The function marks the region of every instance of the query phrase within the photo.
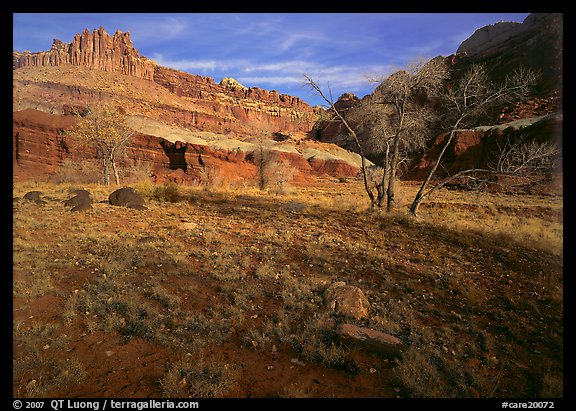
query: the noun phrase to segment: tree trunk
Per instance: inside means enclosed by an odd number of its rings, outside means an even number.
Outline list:
[[[458,126],[462,118],[460,118],[455,124],[452,129],[437,159],[429,173],[426,178],[422,184],[413,201],[409,209],[410,213],[416,217],[419,206],[424,198],[424,191],[432,178],[441,161],[446,150],[452,141],[456,132]]]
[[[120,183],[118,171],[115,162],[115,160],[111,160],[112,169],[115,177],[115,181],[116,185],[120,185]]]
[[[361,145],[357,136],[355,132],[348,124],[344,118],[336,111],[337,116],[339,117],[346,127],[351,134],[354,140],[361,158],[361,169],[363,177],[364,186],[367,193],[369,197],[371,202],[371,206],[373,207],[378,204],[369,186],[367,177],[366,168],[366,159]]]
[[[394,141],[394,149],[391,162],[391,167],[390,171],[388,187],[387,192],[387,210],[388,212],[392,211],[395,207],[395,201],[396,179],[397,169],[398,165],[399,147],[399,137],[397,136]]]
[[[104,184],[106,185],[110,185],[109,172],[109,163],[105,157],[103,160],[104,179]]]
[[[258,160],[258,169],[259,183],[259,187],[260,191],[264,191],[267,185],[265,173],[265,161],[264,156],[263,143],[262,138],[260,138]]]
[[[368,183],[366,169],[366,161],[362,147],[355,132],[344,118],[338,111],[331,100],[324,94],[318,84],[305,75],[307,82],[313,89],[317,91],[320,96],[329,104],[331,109],[350,133],[351,134],[358,149],[358,153],[361,157],[361,169],[363,176],[364,187],[369,197],[371,202],[371,206],[374,207],[377,203],[371,190]]]
[[[390,141],[386,140],[386,144],[384,162],[384,167],[383,172],[382,179],[380,183],[377,187],[378,192],[377,205],[380,209],[383,205],[384,198],[387,194],[388,187],[390,179],[390,149],[389,142]]]

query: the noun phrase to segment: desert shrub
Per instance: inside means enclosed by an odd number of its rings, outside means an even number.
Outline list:
[[[156,186],[153,191],[152,197],[160,201],[170,202],[172,203],[180,201],[182,197],[179,187],[176,183],[172,182],[167,182],[160,186]]]
[[[424,398],[460,398],[474,396],[469,388],[473,387],[485,397],[492,397],[498,382],[489,382],[485,377],[464,364],[445,357],[438,351],[430,347],[416,347],[412,346],[406,351],[399,360],[395,370],[397,376],[411,397]]]
[[[563,398],[563,376],[562,372],[553,372],[552,370],[548,369],[542,377],[541,382],[541,398]]]
[[[15,395],[25,397],[41,397],[56,390],[66,389],[75,386],[84,380],[86,373],[84,365],[75,357],[64,359],[55,359],[51,354],[53,350],[62,351],[68,348],[69,338],[64,334],[59,333],[59,326],[52,324],[34,324],[30,327],[22,327],[17,322],[14,327],[13,338],[14,349],[19,351],[14,357],[13,368],[13,379]]]
[[[191,397],[199,397],[203,398],[222,397],[229,393],[236,383],[238,372],[229,364],[221,364],[213,360],[209,360],[201,356],[200,359],[195,359],[188,355],[171,365],[164,377],[160,381],[164,397],[178,397],[182,398]]]
[[[293,177],[296,171],[292,166],[288,160],[272,158],[264,163],[262,172],[263,176],[264,187],[275,191],[276,192],[282,193],[289,188]]]
[[[152,174],[152,167],[151,163],[139,160],[135,160],[131,165],[127,165],[120,170],[122,175],[122,181],[127,184],[132,184],[136,183],[149,181]]]
[[[54,285],[49,273],[43,271],[38,273],[34,272],[30,272],[26,282],[22,281],[15,281],[14,283],[13,292],[14,296],[23,296],[35,299],[35,298],[46,295],[54,290]]]
[[[52,182],[59,183],[91,184],[101,182],[101,171],[95,160],[75,160],[68,158],[63,160],[62,164],[50,178]]]
[[[202,171],[201,184],[205,190],[210,191],[217,189],[221,189],[225,190],[230,188],[230,183],[223,172],[219,168],[215,167],[205,167]]]

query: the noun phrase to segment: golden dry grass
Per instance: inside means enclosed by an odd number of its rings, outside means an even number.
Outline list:
[[[120,396],[193,394],[199,392],[209,396],[357,396],[508,397],[561,396],[563,283],[562,268],[562,198],[473,195],[454,191],[440,191],[422,207],[419,218],[411,218],[405,211],[416,187],[400,185],[400,209],[392,214],[369,208],[358,181],[323,180],[315,187],[297,187],[281,194],[249,189],[225,189],[138,184],[133,186],[146,196],[146,211],[110,206],[104,202],[113,188],[86,184],[94,200],[94,208],[84,213],[70,213],[60,202],[68,198],[69,184],[15,182],[14,197],[22,197],[27,191],[40,190],[48,201],[43,206],[21,200],[14,202],[14,393],[23,396],[46,396],[80,394],[105,395],[115,380],[102,378],[112,367],[89,348],[95,339],[112,345],[106,352],[117,352],[123,346],[135,350],[134,357],[157,356],[157,361],[139,371],[123,358],[124,369],[147,374],[150,382],[125,384],[114,393]],[[372,305],[370,318],[358,323],[400,337],[409,348],[397,361],[371,356],[339,344],[333,328],[343,320],[323,307],[322,292],[330,283],[341,280],[362,288]],[[66,363],[66,355],[55,355],[46,345],[77,353]],[[298,358],[306,366],[293,365],[291,358]],[[318,378],[326,384],[303,383]],[[117,371],[117,378],[134,378]],[[267,375],[275,375],[276,386]]]

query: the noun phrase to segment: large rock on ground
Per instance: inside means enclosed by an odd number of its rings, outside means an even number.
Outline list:
[[[70,211],[75,212],[83,211],[87,211],[92,209],[92,200],[90,194],[87,190],[79,189],[80,190],[75,190],[70,193],[75,195],[64,202],[64,207],[72,207]]]
[[[89,191],[83,190],[75,190],[71,193],[76,195],[74,195],[74,196],[64,202],[64,206],[67,207],[73,207],[77,206],[81,204],[91,204],[92,202]]]
[[[349,323],[345,323],[338,326],[336,332],[341,342],[355,345],[366,351],[373,352],[386,357],[394,357],[400,355],[405,347],[401,340],[391,335],[379,331],[364,327],[360,327]]]
[[[46,204],[46,201],[45,201],[41,198],[42,192],[38,191],[31,191],[26,193],[23,197],[26,200],[37,203],[38,204]]]
[[[369,315],[370,306],[369,301],[361,289],[355,286],[347,285],[343,282],[340,281],[333,284],[325,290],[324,295],[323,294],[325,304],[329,309],[345,316],[350,316],[359,319],[365,318]]]
[[[109,202],[111,205],[137,209],[140,210],[145,210],[146,208],[144,205],[144,200],[142,196],[129,187],[125,187],[115,191],[109,195]]]

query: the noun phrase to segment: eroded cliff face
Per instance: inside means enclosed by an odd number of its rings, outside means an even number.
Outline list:
[[[76,34],[71,43],[64,43],[60,40],[54,39],[52,47],[49,51],[35,52],[13,52],[13,69],[31,66],[54,66],[69,65],[84,66],[95,69],[111,72],[116,72],[137,77],[153,80],[156,63],[140,55],[138,51],[133,47],[129,32],[122,33],[119,29],[112,37],[102,27],[90,33],[87,28],[80,34]]]
[[[545,141],[554,142],[558,147],[562,147],[562,67],[563,45],[563,16],[556,13],[535,13],[528,16],[523,23],[497,23],[479,29],[459,47],[456,54],[443,58],[451,73],[451,82],[459,81],[461,75],[473,64],[484,64],[495,83],[500,83],[517,68],[525,66],[541,74],[530,99],[509,105],[504,103],[488,112],[478,123],[492,126],[459,131],[443,159],[442,166],[450,175],[468,168],[486,168],[489,154],[494,151],[494,146],[508,136],[523,133],[529,138],[541,142]],[[421,180],[427,175],[439,153],[446,134],[441,128],[435,132],[436,139],[429,142],[429,151],[414,156],[411,167],[401,178],[409,180]],[[334,143],[353,151],[357,150],[340,121],[321,119],[315,125],[318,138],[322,141]],[[358,136],[363,145],[371,136],[363,133],[361,125],[354,124],[354,113],[361,109],[358,103],[368,101],[369,95],[360,100],[346,92],[335,104],[343,116],[359,131]],[[536,120],[546,116],[546,120],[539,121],[537,126],[523,127],[521,131],[505,125],[518,120]]]
[[[464,68],[470,63],[480,63],[485,65],[489,71],[493,80],[498,83],[504,80],[507,75],[520,66],[532,69],[541,74],[536,90],[538,97],[549,97],[556,94],[560,99],[563,80],[563,15],[559,13],[531,13],[522,23],[500,22],[479,29],[459,46],[457,54],[461,55]]]
[[[58,114],[64,111],[61,102],[90,105],[103,99],[132,99],[121,103],[135,114],[144,114],[189,128],[220,133],[253,134],[281,132],[309,132],[317,118],[315,111],[299,98],[255,87],[247,88],[232,79],[226,79],[217,85],[212,78],[195,75],[161,66],[139,54],[133,45],[128,32],[124,33],[118,30],[112,37],[101,27],[93,32],[85,30],[68,43],[55,39],[51,49],[43,52],[13,52],[13,64],[16,96],[14,110],[33,108]],[[117,78],[113,79],[81,71],[64,79],[60,72],[51,71],[43,78],[32,72],[34,68],[48,70],[55,67],[63,71],[73,67],[123,75],[152,82],[147,84]],[[159,85],[170,93],[164,95],[153,86]],[[153,102],[148,96],[142,95],[144,90],[156,96]],[[74,76],[89,80],[80,83]],[[118,83],[110,85],[110,81]]]
[[[255,180],[257,173],[253,144],[245,143],[249,149],[225,148],[217,141],[211,145],[207,143],[174,140],[170,141],[161,137],[141,132],[135,132],[120,159],[121,167],[139,164],[152,172],[153,181],[159,182],[172,181],[178,183],[198,184],[216,176],[224,181]],[[79,164],[86,160],[94,161],[98,158],[95,149],[86,143],[74,139],[66,133],[79,119],[75,116],[64,114],[52,114],[32,109],[13,112],[13,176],[17,179],[46,179],[56,172],[65,160],[69,159]],[[294,179],[303,182],[317,176],[350,177],[359,173],[359,161],[350,159],[350,154],[341,149],[320,142],[301,142],[298,149],[287,150],[285,146],[271,150],[275,160],[294,171]]]

